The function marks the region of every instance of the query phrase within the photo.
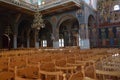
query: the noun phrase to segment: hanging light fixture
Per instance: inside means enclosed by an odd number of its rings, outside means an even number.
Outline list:
[[[38,9],[35,13],[33,22],[32,27],[33,28],[39,30],[40,30],[40,29],[45,27],[44,20],[42,19],[42,15],[39,11]]]

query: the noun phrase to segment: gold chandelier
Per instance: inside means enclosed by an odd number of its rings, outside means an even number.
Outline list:
[[[32,23],[32,28],[39,30],[40,30],[40,29],[45,27],[44,20],[42,18],[42,14],[38,11],[40,10],[37,10],[34,16],[33,25]]]

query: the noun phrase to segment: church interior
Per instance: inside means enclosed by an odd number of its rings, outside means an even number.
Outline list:
[[[120,80],[120,49],[119,51],[120,43],[120,0],[0,0],[0,80]]]

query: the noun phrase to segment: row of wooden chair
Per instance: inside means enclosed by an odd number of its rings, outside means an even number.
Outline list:
[[[21,80],[21,79],[25,80],[29,79],[44,80],[80,80],[97,80],[98,77],[98,80],[99,80],[99,75],[97,78],[96,75],[100,74],[100,76],[102,72],[98,71],[100,66],[103,67],[103,65],[101,62],[101,61],[108,62],[111,58],[112,55],[116,53],[118,54],[119,50],[113,49],[114,50],[110,49],[111,50],[101,49],[89,50],[85,51],[86,50],[81,51],[77,49],[74,50],[76,51],[69,49],[63,49],[61,50],[40,50],[32,50],[28,51],[28,50],[15,51],[11,51],[11,53],[8,52],[5,54],[2,53],[2,55],[0,59],[0,74],[5,73],[3,72],[12,73],[12,75],[10,75],[9,79]],[[115,58],[117,56],[114,56],[114,58],[112,56],[112,61],[115,62],[116,60],[116,63],[112,64],[116,66],[119,61],[119,58]],[[2,79],[2,78],[0,75],[1,79],[0,80],[8,80],[6,79]],[[101,75],[106,75],[107,74],[103,74]],[[119,78],[119,75],[116,76]],[[98,53],[95,51],[98,51]],[[99,66],[96,65],[99,64]],[[103,51],[101,51],[98,50],[101,50]],[[76,75],[76,79],[75,77]]]
[[[106,80],[106,79],[119,80],[120,79],[120,55],[117,53],[117,56],[114,56],[112,55],[106,58],[106,59],[100,61],[100,64],[99,65],[101,65],[101,68],[96,68],[96,74],[99,76],[99,80]],[[114,55],[116,55],[115,53]],[[99,67],[100,67],[100,66]]]

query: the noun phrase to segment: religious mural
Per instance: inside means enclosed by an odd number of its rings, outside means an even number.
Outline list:
[[[103,28],[99,28],[99,38],[101,42],[101,46],[106,46],[106,47],[110,46],[111,47],[120,46],[120,26],[116,26],[118,27],[109,27]]]
[[[116,32],[116,36],[118,40],[118,45],[120,45],[120,27],[115,28],[117,29]]]
[[[111,47],[115,47],[120,46],[120,31],[119,26],[120,28],[119,24],[120,26],[120,7],[119,0],[99,0],[98,3],[97,9],[98,9],[99,25],[99,36],[100,42],[99,42],[101,46],[106,46],[107,48],[107,46]]]
[[[114,45],[114,35],[113,30],[114,29],[110,28],[108,30],[108,36],[109,40],[110,44],[109,42],[110,46],[112,46]]]
[[[104,24],[106,22],[110,23],[111,21],[111,23],[118,22],[120,21],[120,15],[119,17],[120,13],[120,9],[119,0],[99,0],[98,3],[98,4],[97,8],[99,12],[98,11],[99,16],[99,20],[100,24]]]
[[[106,34],[105,29],[102,29],[101,32],[101,36],[102,46],[105,46],[106,44]]]

